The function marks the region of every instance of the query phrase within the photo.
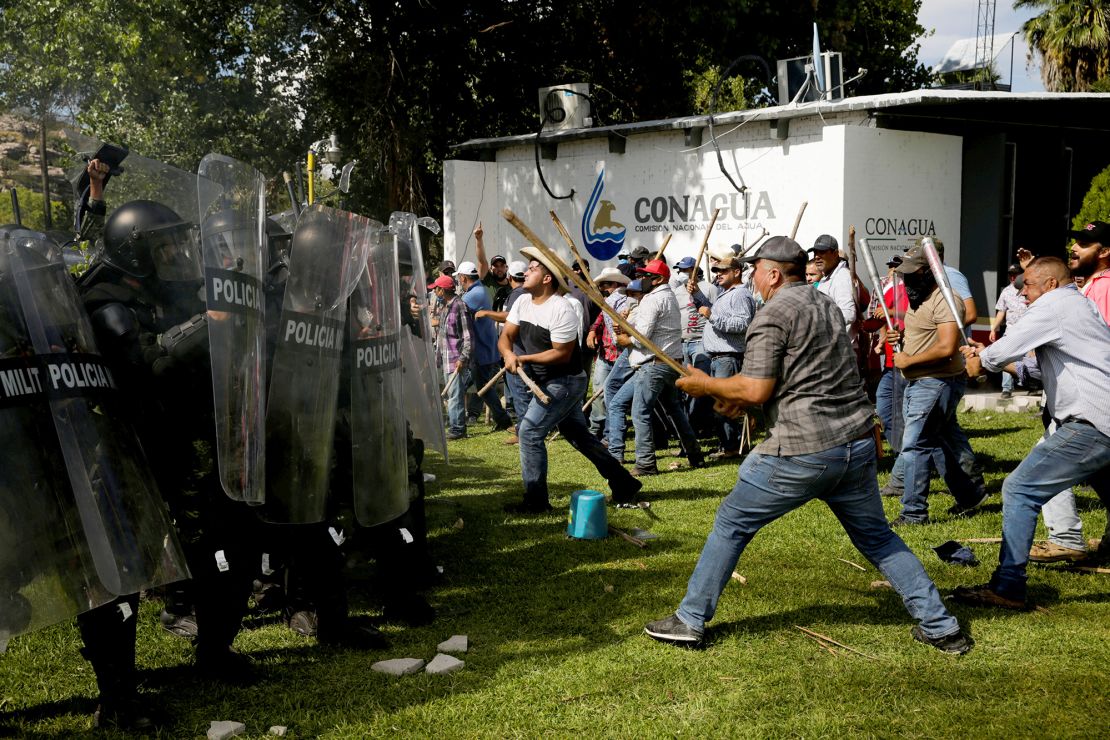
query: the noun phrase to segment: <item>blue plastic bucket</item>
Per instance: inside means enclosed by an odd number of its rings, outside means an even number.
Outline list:
[[[591,490],[579,490],[572,493],[571,497],[567,533],[571,537],[582,539],[598,539],[605,538],[608,533],[607,515],[605,497],[602,493]]]

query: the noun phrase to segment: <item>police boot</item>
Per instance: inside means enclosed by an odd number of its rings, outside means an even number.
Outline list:
[[[160,618],[162,629],[176,636],[188,639],[196,639],[198,631],[197,623],[191,596],[190,581],[186,581],[167,586],[166,591],[164,605]]]
[[[78,616],[78,626],[85,645],[81,652],[90,663],[95,673],[99,694],[98,707],[94,715],[94,722],[97,727],[134,731],[148,731],[155,727],[157,720],[140,699],[137,692],[137,676],[135,664],[136,611],[139,597],[132,594]]]

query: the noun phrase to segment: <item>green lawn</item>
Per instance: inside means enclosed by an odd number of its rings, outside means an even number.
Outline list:
[[[326,650],[274,623],[242,634],[236,645],[260,660],[266,679],[248,689],[206,685],[190,677],[191,646],[156,629],[156,604],[143,604],[138,656],[146,695],[165,706],[175,721],[163,731],[166,737],[202,737],[210,719],[245,721],[249,737],[261,737],[272,724],[288,725],[292,737],[453,736],[723,736],[1104,737],[1110,725],[1110,578],[1033,567],[1030,593],[1046,610],[1013,614],[957,607],[953,608],[978,643],[971,654],[957,659],[911,641],[909,620],[894,592],[870,585],[881,577],[853,548],[828,509],[815,502],[771,525],[754,540],[737,568],[747,581],[729,583],[705,651],[680,650],[657,643],[641,634],[643,623],[676,607],[721,497],[735,483],[735,463],[659,475],[645,482],[657,521],[640,511],[610,511],[610,521],[618,527],[650,529],[660,536],[643,551],[617,538],[583,543],[565,538],[566,508],[572,489],[599,487],[600,476],[563,440],[551,444],[550,479],[557,513],[540,517],[506,517],[500,507],[520,494],[517,450],[481,426],[471,438],[452,444],[452,466],[432,455],[428,510],[437,562],[446,569],[443,584],[430,596],[440,615],[431,626],[415,629],[384,625],[393,647],[374,653]],[[0,733],[50,738],[88,731],[95,687],[72,623],[16,639],[0,659]],[[984,512],[968,520],[947,520],[948,495],[933,498],[934,524],[903,532],[942,591],[987,580],[997,558],[997,545],[972,545],[984,564],[971,570],[942,564],[929,548],[949,539],[1000,536],[1000,481],[1034,443],[1040,427],[1037,417],[1012,414],[962,415],[993,494]],[[470,637],[465,669],[449,676],[386,677],[368,670],[372,662],[389,657],[434,657],[436,643],[458,632]],[[1088,533],[1099,534],[1106,520],[1092,491],[1079,489]],[[821,632],[874,658],[824,650],[794,625]],[[373,616],[376,609],[356,596],[356,605]],[[887,499],[888,514],[897,514],[897,502]]]

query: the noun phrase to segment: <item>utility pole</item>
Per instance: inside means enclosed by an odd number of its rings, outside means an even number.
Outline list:
[[[979,0],[978,6],[975,67],[977,74],[977,88],[982,89],[994,89],[993,75],[995,15],[996,0]]]

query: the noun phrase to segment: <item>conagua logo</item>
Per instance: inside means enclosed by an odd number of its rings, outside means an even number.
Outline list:
[[[581,222],[582,239],[589,253],[597,259],[603,261],[610,260],[619,253],[625,241],[626,227],[613,219],[614,205],[611,201],[601,198],[604,187],[604,169],[598,175]]]

